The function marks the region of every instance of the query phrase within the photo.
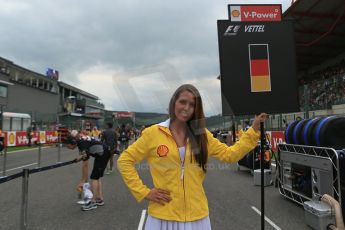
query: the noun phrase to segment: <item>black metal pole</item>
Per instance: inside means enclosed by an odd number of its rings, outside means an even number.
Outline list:
[[[0,105],[0,114],[1,112],[0,118],[1,120],[0,125],[0,129],[2,133],[3,129],[3,105]]]
[[[58,143],[58,152],[57,163],[60,163],[61,161],[61,150],[62,144],[60,140]]]
[[[21,214],[20,218],[21,222],[20,227],[21,225],[21,230],[26,230],[27,228],[27,218],[28,200],[28,191],[29,173],[29,169],[23,169],[23,173],[22,178],[23,176],[22,187],[22,195],[21,210]]]
[[[235,144],[236,140],[236,134],[235,119],[233,115],[232,120],[233,120],[232,125],[232,135],[233,133],[232,137],[233,139],[233,144]]]
[[[41,167],[41,143],[38,143],[39,147],[38,145],[38,165],[37,166],[38,168]]]
[[[7,168],[6,170],[7,164],[7,146],[4,147],[4,151],[3,155],[4,153],[3,158],[3,169],[2,176],[4,177],[6,176],[6,172]]]
[[[265,142],[264,123],[260,121],[261,142],[260,147],[261,147],[260,152],[261,152],[260,156],[261,156],[260,162],[261,174],[261,230],[263,230],[265,229],[265,225],[264,202],[264,154],[265,150],[264,148]]]

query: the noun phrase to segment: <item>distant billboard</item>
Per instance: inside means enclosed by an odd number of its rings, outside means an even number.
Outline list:
[[[281,21],[281,18],[282,12],[280,3],[275,5],[228,5],[228,7],[229,19],[233,22],[238,22],[243,21],[241,22],[252,21]]]
[[[131,118],[135,117],[135,113],[133,112],[113,112],[113,117],[118,118],[123,118],[127,117]]]
[[[60,79],[59,78],[59,73],[58,71],[51,68],[47,68],[46,72],[46,76],[51,79],[56,80]]]
[[[258,23],[260,22],[231,22],[227,20],[218,20],[218,31],[221,79],[222,105],[223,115],[243,115],[256,114],[261,112],[276,113],[294,112],[299,111],[297,87],[298,85],[296,73],[295,48],[292,23],[288,21]]]

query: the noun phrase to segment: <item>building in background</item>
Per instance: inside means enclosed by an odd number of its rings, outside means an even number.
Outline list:
[[[122,124],[129,125],[132,127],[140,128],[143,126],[150,126],[150,125],[159,123],[167,119],[169,114],[153,113],[138,112],[118,111],[105,111],[104,118],[104,124],[109,123],[113,123],[114,127],[120,127]]]
[[[43,129],[50,129],[50,127],[57,122],[57,114],[61,107],[59,106],[58,83],[56,79],[53,79],[44,75],[27,69],[16,64],[9,60],[0,57],[0,101],[1,105],[0,108],[2,112],[9,112],[29,114],[33,123]],[[26,128],[22,126],[23,130]]]
[[[46,75],[38,73],[20,66],[11,61],[4,58],[0,57],[0,115],[4,112],[9,112],[13,114],[27,114],[31,119],[32,125],[39,130],[51,130],[55,129],[57,125],[62,125],[69,128],[82,129],[90,129],[94,126],[102,126],[104,118],[104,105],[100,102],[98,97],[66,83],[58,81],[59,77],[59,72],[51,68],[47,68]],[[25,125],[16,126],[17,131],[26,129]],[[6,125],[7,129],[12,130],[14,127]],[[3,122],[0,122],[0,128],[2,128]],[[10,119],[16,119],[15,117]]]
[[[101,103],[99,98],[94,95],[84,91],[78,88],[63,82],[59,82],[59,87],[60,103],[62,106],[62,110],[58,112],[59,122],[70,128],[77,129],[83,129],[90,130],[93,126],[101,127],[104,122],[104,104]]]

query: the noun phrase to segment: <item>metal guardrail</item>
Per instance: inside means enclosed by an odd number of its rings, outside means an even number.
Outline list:
[[[21,173],[17,173],[9,176],[5,176],[0,178],[0,184],[3,183],[7,182],[22,176],[23,174],[23,172],[19,172]]]
[[[3,151],[3,155],[2,176],[0,176],[0,178],[5,177],[6,177],[7,163],[7,148],[6,145]],[[42,147],[42,144],[40,143],[37,144],[38,149],[37,162],[37,167],[40,168],[41,166]],[[61,151],[62,145],[59,141],[57,144],[58,149],[57,154],[57,163],[61,163]]]
[[[39,172],[41,172],[52,169],[64,166],[78,162],[75,159],[70,161],[57,163],[53,165],[43,167],[32,169],[29,170],[30,175],[31,174]]]

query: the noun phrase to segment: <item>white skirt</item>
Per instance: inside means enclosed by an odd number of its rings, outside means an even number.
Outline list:
[[[202,219],[196,221],[186,222],[171,221],[158,219],[149,215],[148,215],[145,226],[145,230],[211,230],[211,226],[209,216],[206,217]]]

